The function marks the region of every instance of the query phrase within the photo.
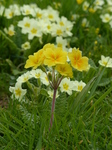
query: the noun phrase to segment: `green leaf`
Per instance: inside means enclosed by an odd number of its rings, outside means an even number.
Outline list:
[[[92,59],[89,59],[89,63],[92,68],[97,69],[97,67]]]
[[[111,81],[112,83],[112,77],[108,78],[103,78],[99,84],[97,85],[100,86],[105,86],[109,84]]]
[[[48,97],[48,93],[46,89],[41,88],[40,93],[41,94],[44,96]]]
[[[86,96],[90,88],[91,84],[95,81],[96,77],[93,77],[83,89],[74,100],[72,107],[71,106],[71,111],[76,110],[81,103],[82,103]]]
[[[99,99],[86,111],[84,115],[85,116],[96,106],[101,103],[104,99],[112,90],[112,85]]]
[[[6,33],[3,33],[0,29],[0,35],[4,41],[5,39],[6,41],[6,42],[10,48],[10,49],[15,51],[17,54],[17,49],[18,51],[22,49],[19,49],[15,43],[9,38],[4,34]]]

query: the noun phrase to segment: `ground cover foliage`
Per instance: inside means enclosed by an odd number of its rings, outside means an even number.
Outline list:
[[[20,150],[53,150],[59,149],[66,150],[112,150],[112,41],[111,43],[112,35],[112,0],[71,0],[67,1],[49,0],[50,1],[42,0],[33,1],[27,0],[0,0],[0,150],[11,150],[15,149]],[[71,52],[71,49],[75,47],[81,51],[83,56],[87,56],[89,61],[89,65],[88,71],[81,71],[73,68],[73,77],[70,81],[82,81],[86,84],[81,84],[81,89],[76,88],[69,91],[62,91],[61,86],[59,89],[55,104],[55,108],[52,128],[49,131],[52,102],[52,93],[49,94],[49,83],[42,79],[37,79],[30,68],[26,69],[24,67],[29,55],[32,55],[44,47],[48,43],[54,44],[58,47],[62,47],[67,53]],[[23,79],[23,75],[27,73],[33,74],[33,78],[31,77],[24,82],[22,82],[22,88],[28,91],[20,97],[13,93],[13,88],[17,82]],[[28,23],[34,22],[30,25],[39,30],[39,34],[32,34],[29,29],[25,30],[21,23],[26,16]],[[47,14],[51,11],[54,16],[54,20],[47,20]],[[27,9],[31,11],[29,15],[25,10],[25,5],[27,5]],[[65,27],[59,27],[60,22],[65,24]],[[37,22],[37,27],[33,26]],[[41,18],[42,14],[45,18]],[[48,21],[43,22],[44,19]],[[47,30],[51,28],[53,30]],[[62,16],[65,17],[63,20]]]

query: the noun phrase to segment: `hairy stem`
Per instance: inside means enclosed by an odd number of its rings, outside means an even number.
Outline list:
[[[53,122],[54,116],[55,104],[56,99],[56,95],[57,89],[54,89],[53,98],[52,102],[51,115],[50,123],[49,132],[51,130]]]

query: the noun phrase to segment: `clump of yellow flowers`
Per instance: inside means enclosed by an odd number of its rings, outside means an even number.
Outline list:
[[[51,114],[50,126],[49,130],[51,129],[53,122],[53,115],[55,107],[56,93],[59,86],[61,82],[64,77],[72,78],[73,76],[73,68],[74,68],[79,71],[87,71],[89,67],[88,60],[88,58],[84,56],[82,56],[82,52],[79,49],[73,48],[71,52],[64,51],[62,48],[63,47],[57,47],[53,44],[47,43],[43,48],[36,52],[32,55],[31,54],[26,62],[25,67],[25,68],[29,68],[31,67],[34,69],[38,68],[36,67],[40,67],[43,69],[47,76],[49,81],[49,83],[53,90],[54,91],[53,96]],[[50,73],[48,72],[50,69]]]

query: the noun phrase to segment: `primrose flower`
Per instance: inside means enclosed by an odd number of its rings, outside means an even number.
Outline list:
[[[35,17],[39,19],[45,18],[44,17],[45,15],[44,10],[41,9],[37,7],[36,9],[35,7]]]
[[[63,76],[69,77],[72,78],[73,76],[72,67],[70,66],[71,65],[66,62],[65,64],[60,64],[62,65],[59,64],[58,66],[57,64],[55,69]]]
[[[44,59],[43,52],[44,51],[40,50],[37,52],[33,54],[35,55],[31,55],[29,56],[27,62],[26,60],[25,68],[28,68],[33,67],[33,69],[35,69],[42,64]]]
[[[31,25],[32,19],[31,19],[28,17],[24,17],[23,20],[22,20],[18,22],[18,26],[22,28],[22,31],[20,31],[24,34],[28,33]],[[34,20],[34,19],[33,18],[33,20]]]
[[[84,27],[88,27],[89,26],[89,22],[88,22],[87,18],[83,18],[82,21],[82,26]]]
[[[59,2],[53,2],[54,5],[57,10],[61,5],[61,3]]]
[[[10,36],[11,36],[15,35],[14,26],[15,25],[11,24],[8,29],[4,28],[5,33],[9,35]]]
[[[29,6],[31,5],[22,5],[24,6],[20,7],[21,13],[24,15],[30,15],[34,16],[35,14],[34,10],[32,10],[34,9]]]
[[[100,16],[101,20],[102,18],[102,22],[106,23],[111,21],[109,20],[112,20],[112,16],[111,15],[106,13],[107,14],[101,15]]]
[[[21,101],[21,100],[26,93],[28,91],[26,89],[22,89],[21,85],[18,81],[15,85],[15,87],[11,87],[10,85],[9,90],[11,93],[12,91],[13,96],[20,101]]]
[[[57,19],[57,24],[60,26],[64,28],[65,35],[62,36],[71,36],[72,35],[71,31],[73,27],[73,22],[72,22],[68,20],[67,19],[66,17],[62,16],[58,21]]]
[[[54,66],[58,64],[64,64],[66,62],[67,58],[67,52],[63,51],[62,48],[58,47],[57,48],[55,47],[53,48],[48,48],[43,52],[45,57],[44,62],[45,65],[50,66]]]
[[[61,36],[65,37],[66,36],[65,33],[65,28],[64,30],[63,26],[61,26],[58,24],[52,24],[52,36]]]
[[[106,0],[108,4],[108,5],[112,5],[112,0]]]
[[[110,56],[106,57],[102,55],[101,56],[101,60],[99,60],[99,64],[101,64],[99,65],[109,68],[107,67],[112,68],[112,58],[108,57]]]
[[[43,73],[40,77],[41,82],[45,85],[48,86],[49,85],[49,81],[47,76],[46,73],[43,72]]]
[[[70,96],[72,93],[73,88],[74,90],[74,85],[72,81],[69,80],[71,79],[65,78],[63,79],[62,80],[59,86],[60,88],[61,93],[62,92],[67,92]]]
[[[41,27],[40,23],[39,23],[35,20],[34,19],[31,23],[31,25],[29,29],[28,36],[29,41],[30,40],[34,38],[36,36],[37,37],[41,37],[42,35]]]
[[[104,4],[104,0],[95,0],[94,3],[94,5],[101,6]]]
[[[29,49],[30,49],[31,45],[30,47],[30,42],[25,42],[25,43],[21,45],[22,49],[26,50]]]
[[[73,90],[76,91],[81,92],[82,90],[86,85],[87,84],[82,81],[78,82],[80,81],[74,81],[73,83],[75,87]]]
[[[68,43],[67,44],[67,40],[62,38],[63,37],[58,36],[57,35],[56,40],[57,47],[62,47],[65,51],[66,49],[66,47]]]
[[[55,48],[54,44],[47,43],[45,46],[44,44],[43,51],[46,51],[48,49],[55,49]]]
[[[11,5],[10,4],[9,9],[13,12],[13,16],[17,16],[21,15],[19,5],[15,4]]]
[[[42,76],[43,72],[41,69],[37,69],[35,70],[31,70],[30,72],[31,76],[38,79],[39,78]]]
[[[55,23],[50,22],[52,21],[46,20],[46,25],[45,30],[46,28],[45,33],[50,33],[52,36],[52,32],[54,32],[54,28],[53,27]]]
[[[53,9],[52,7],[48,6],[46,10],[45,11],[46,17],[51,21],[55,21],[59,19],[59,12]]]
[[[53,90],[49,90],[48,93],[49,97],[53,98]],[[59,97],[58,90],[56,93],[56,98]]]
[[[91,13],[95,13],[96,10],[95,7],[89,7],[89,12]]]
[[[27,82],[31,77],[30,72],[28,70],[27,72],[23,74],[17,78],[17,82],[22,83]]]
[[[83,10],[86,11],[87,11],[87,10],[89,7],[89,3],[86,1],[85,1],[82,6]]]
[[[75,48],[74,49],[73,47],[72,52],[68,52],[68,56],[71,62],[72,67],[73,67],[78,70],[81,71],[86,71],[88,67],[88,58],[86,57],[82,57],[82,54],[80,50]]]
[[[8,19],[11,19],[14,15],[14,10],[11,10],[10,8],[8,8],[6,9],[5,10],[4,16]]]
[[[79,5],[83,3],[84,0],[76,0]]]

